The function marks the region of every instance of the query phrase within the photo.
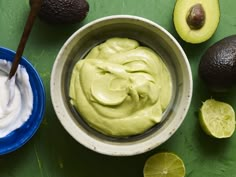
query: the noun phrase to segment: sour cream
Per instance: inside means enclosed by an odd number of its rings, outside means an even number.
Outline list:
[[[8,79],[8,74],[10,70],[12,63],[3,59],[0,59],[0,99],[1,97],[0,106],[0,138],[2,138],[23,125],[29,118],[32,112],[33,106],[33,94],[31,86],[29,81],[29,77],[27,72],[25,68],[21,65],[19,65],[18,69],[14,77],[15,81],[13,79],[13,81]],[[11,89],[13,95],[12,99],[10,99],[10,91]]]

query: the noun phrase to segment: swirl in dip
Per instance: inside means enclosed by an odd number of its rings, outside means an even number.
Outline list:
[[[2,59],[0,59],[0,99],[1,97],[0,106],[0,138],[2,138],[6,136],[13,131],[20,127],[27,121],[30,116],[32,112],[33,106],[33,95],[30,83],[28,74],[26,70],[23,66],[19,65],[17,71],[15,75],[12,79],[16,79],[14,80],[16,81],[8,80],[8,75],[11,68],[12,63]],[[10,94],[12,94],[11,100],[10,98]]]
[[[134,40],[125,38],[112,38],[93,48],[88,54],[85,59],[78,61],[73,70],[70,85],[69,95],[71,99],[71,103],[77,110],[86,122],[93,128],[100,132],[109,136],[121,137],[134,135],[142,133],[161,121],[163,113],[170,101],[172,93],[172,83],[169,71],[160,57],[152,50],[146,47],[140,46],[138,42]]]

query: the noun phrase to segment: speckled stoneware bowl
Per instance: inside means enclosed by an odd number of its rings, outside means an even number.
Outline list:
[[[72,35],[62,47],[55,61],[51,76],[51,96],[54,108],[60,122],[73,138],[80,143],[88,148],[100,153],[115,156],[126,156],[140,154],[150,150],[160,145],[170,138],[179,127],[183,121],[190,105],[192,94],[192,78],[191,71],[187,57],[179,44],[166,30],[157,24],[149,20],[135,16],[121,15],[115,15],[102,18],[94,21],[82,27]],[[163,59],[171,73],[173,85],[173,92],[171,102],[163,115],[162,122],[153,127],[149,130],[142,134],[130,137],[122,138],[114,138],[106,136],[89,127],[71,105],[69,97],[69,84],[73,67],[79,58],[83,58],[88,52],[92,48],[111,37],[124,37],[134,39],[138,41],[143,45],[150,47],[160,55]]]

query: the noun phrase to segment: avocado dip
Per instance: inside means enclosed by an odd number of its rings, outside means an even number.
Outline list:
[[[140,45],[137,41],[126,38],[110,38],[105,42],[93,48],[84,59],[78,61],[74,67],[72,73],[70,84],[69,94],[71,103],[90,126],[103,134],[114,137],[121,137],[141,134],[156,124],[161,121],[163,113],[169,104],[172,94],[172,83],[170,74],[167,68],[158,54],[149,48]]]

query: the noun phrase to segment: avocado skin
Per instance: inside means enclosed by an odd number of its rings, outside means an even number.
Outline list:
[[[62,23],[75,23],[80,22],[86,17],[89,10],[89,5],[87,1],[85,0],[43,0],[42,6],[38,14],[40,18],[41,19],[49,23],[57,23],[55,24]],[[31,1],[33,0],[30,0],[30,4],[31,6]]]
[[[202,57],[199,66],[199,70],[198,70],[200,78],[214,91],[226,91],[233,86],[236,82],[236,35],[232,35],[221,40],[209,47]]]

